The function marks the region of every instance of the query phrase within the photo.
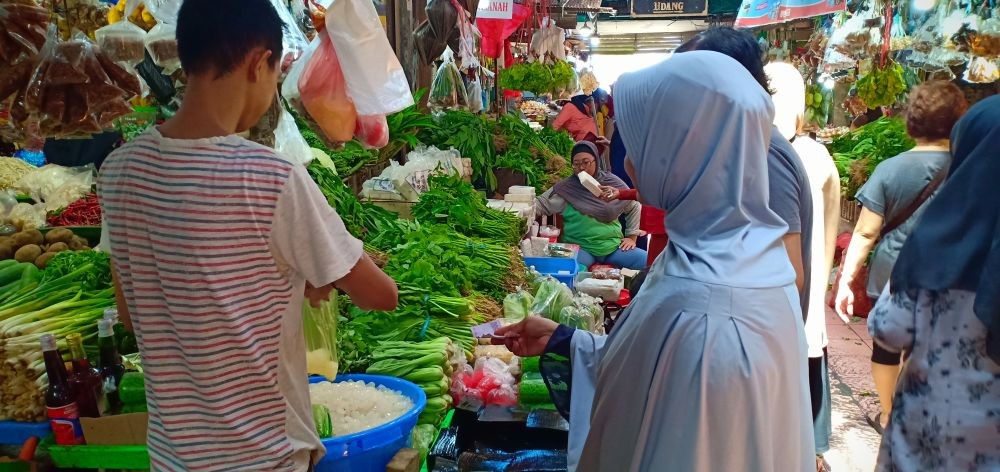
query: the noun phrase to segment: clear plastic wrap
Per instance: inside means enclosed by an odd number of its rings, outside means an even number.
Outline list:
[[[515,292],[507,295],[503,302],[504,318],[513,322],[520,321],[531,314],[531,308],[534,302],[534,298],[530,293],[520,288]]]
[[[51,164],[35,170],[25,175],[16,185],[17,190],[23,194],[27,195],[37,202],[44,202],[47,208],[54,210],[64,207],[89,193],[94,182],[95,169],[92,164],[80,167],[72,168]]]
[[[359,115],[368,116],[392,114],[413,105],[413,98],[408,81],[398,59],[389,42],[373,3],[368,0],[337,0],[327,6],[326,29],[338,53],[346,81],[347,89]]]
[[[321,32],[318,38],[319,43],[297,81],[302,104],[327,138],[333,142],[345,142],[351,140],[356,129],[358,116],[355,106],[348,96],[343,72],[337,51],[326,32]]]
[[[4,69],[23,60],[27,60],[38,53],[46,41],[46,31],[49,21],[49,14],[46,9],[32,1],[24,0],[0,0],[0,63],[5,65]]]
[[[467,108],[469,101],[465,85],[460,72],[450,55],[445,55],[448,56],[445,60],[439,67],[434,77],[429,98],[429,103],[432,107],[444,109],[452,109]]]
[[[538,289],[534,297],[534,302],[531,309],[532,314],[536,314],[558,322],[561,309],[573,303],[573,293],[566,285],[552,277],[546,277],[539,285]]]
[[[274,148],[277,153],[292,162],[297,163],[306,164],[312,160],[314,156],[310,147],[295,124],[294,119],[288,111],[282,106],[277,127],[274,132],[275,140]]]
[[[320,308],[313,308],[307,300],[303,305],[303,318],[306,348],[307,371],[311,374],[322,375],[332,382],[336,376],[338,371],[337,331],[338,313],[337,297],[333,296],[329,301],[322,302]]]
[[[133,67],[143,61],[145,56],[145,47],[146,31],[130,21],[121,21],[98,29],[95,33],[96,43],[101,49],[112,61],[126,64]],[[142,3],[138,0],[132,0],[126,3],[126,19]]]
[[[24,93],[24,113],[33,115],[38,118],[40,131],[43,136],[61,136],[99,133],[115,119],[133,111],[126,101],[142,91],[138,77],[124,69],[91,43],[86,36],[79,34],[69,41],[59,41],[55,26],[50,26],[49,39],[40,54],[40,60]]]
[[[33,205],[26,203],[17,203],[10,211],[7,215],[6,221],[23,231],[26,230],[37,229],[45,226],[46,216],[47,212],[44,204],[39,204]]]
[[[270,0],[273,6],[284,25],[282,39],[282,54],[280,64],[281,70],[286,73],[290,70],[292,64],[302,56],[309,44],[309,42],[303,32],[298,26],[292,13],[284,1],[278,0]]]

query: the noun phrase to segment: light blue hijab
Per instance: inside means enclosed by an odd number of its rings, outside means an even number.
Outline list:
[[[637,178],[635,184],[647,204],[667,211],[666,227],[671,240],[657,271],[704,282],[743,288],[782,287],[795,282],[795,275],[781,241],[788,228],[769,208],[767,153],[774,113],[772,100],[762,88],[747,86],[754,82],[748,71],[734,59],[716,52],[695,51],[676,55],[661,64],[621,77],[615,87],[616,117]],[[644,287],[644,291],[657,291],[652,287]],[[706,69],[719,73],[705,74]]]

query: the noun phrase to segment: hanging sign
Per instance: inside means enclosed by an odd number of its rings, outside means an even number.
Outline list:
[[[514,4],[513,0],[481,0],[478,6],[476,17],[478,19],[498,19],[507,20],[512,19],[513,15]]]
[[[734,26],[740,28],[749,28],[786,22],[794,20],[845,11],[847,6],[845,0],[743,0],[741,7]]]
[[[681,16],[702,16],[707,15],[707,4],[706,0],[669,0],[665,1],[657,0],[632,0],[632,16],[639,17],[658,17]]]

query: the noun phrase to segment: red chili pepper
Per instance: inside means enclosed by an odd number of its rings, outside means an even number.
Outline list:
[[[99,226],[101,223],[101,209],[96,194],[90,194],[68,205],[62,211],[57,214],[49,215],[47,219],[49,226],[53,227],[60,226]]]

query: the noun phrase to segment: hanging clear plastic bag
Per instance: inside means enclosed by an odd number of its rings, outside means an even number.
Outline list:
[[[408,81],[396,55],[389,43],[373,3],[369,0],[336,0],[327,8],[326,29],[338,53],[346,81],[348,93],[354,103],[358,114],[363,116],[390,115],[414,104]]]
[[[358,115],[354,104],[348,96],[345,78],[338,53],[325,30],[317,37],[320,41],[316,50],[309,59],[298,81],[298,87],[302,104],[311,117],[317,124],[327,139],[333,142],[346,142],[353,138],[357,123]]]
[[[275,140],[275,144],[274,148],[277,153],[291,162],[296,163],[307,164],[312,160],[314,156],[310,147],[295,124],[294,119],[287,110],[282,106],[277,126],[274,132]]]
[[[270,0],[283,24],[282,45],[282,54],[280,64],[282,73],[287,73],[290,69],[293,63],[302,56],[309,44],[302,30],[298,27],[294,17],[285,2],[281,0]]]
[[[431,92],[429,98],[429,104],[433,107],[447,109],[457,109],[467,107],[469,100],[463,79],[449,51],[446,51],[444,62],[439,67],[432,82]]]
[[[469,81],[466,87],[468,100],[469,101],[468,110],[473,113],[479,113],[483,111],[484,107],[481,82],[477,73],[473,80]]]
[[[332,295],[329,301],[322,302],[319,308],[313,308],[306,299],[303,304],[303,319],[306,349],[307,373],[321,375],[333,382],[338,372],[337,330],[338,304],[336,294]]]
[[[380,149],[388,145],[389,139],[389,131],[386,115],[376,115],[374,116],[358,116],[354,133],[354,137],[367,149]]]
[[[321,41],[321,37],[317,36],[305,48],[302,55],[297,60],[293,62],[291,67],[288,71],[281,85],[281,95],[295,110],[301,112],[301,100],[299,88],[299,80],[309,61],[319,46]]]
[[[49,12],[43,7],[30,2],[6,2],[0,2],[0,62],[7,67],[35,56],[44,45],[46,38],[45,32],[49,21]]]
[[[147,32],[127,19],[98,29],[95,33],[96,43],[108,57],[115,62],[123,63],[133,67],[143,61],[145,54],[145,45]],[[131,16],[141,2],[140,0],[126,1],[125,19]]]
[[[458,24],[456,30],[457,34],[457,44],[453,48],[457,62],[463,71],[472,71],[477,72],[481,65],[478,56],[476,46],[477,39],[481,37],[481,33],[471,20],[468,12],[460,6],[457,0],[451,0],[453,5],[458,12]]]
[[[145,9],[157,20],[157,24],[149,31],[146,37],[145,46],[155,64],[164,69],[163,73],[169,75],[180,68],[180,62],[177,48],[176,31],[176,24],[181,0],[144,0]]]

